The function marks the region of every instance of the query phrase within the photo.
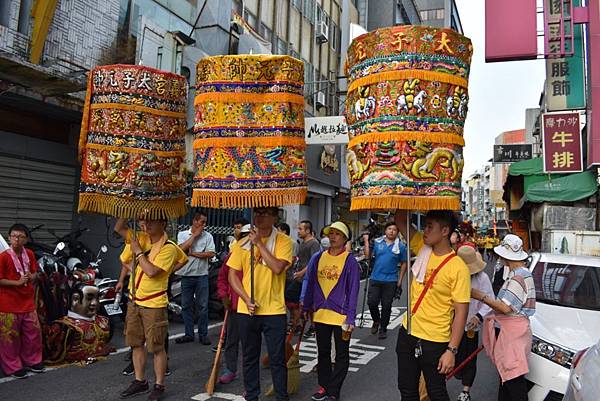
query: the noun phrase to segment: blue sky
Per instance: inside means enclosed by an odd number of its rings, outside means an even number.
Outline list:
[[[465,35],[473,41],[474,53],[469,84],[470,101],[465,130],[466,145],[464,151],[465,163],[463,180],[482,166],[485,162],[493,156],[493,148],[494,138],[502,132],[525,127],[525,108],[537,107],[545,78],[545,65],[543,60],[522,61],[495,63],[485,63],[485,27],[484,0],[456,0]]]

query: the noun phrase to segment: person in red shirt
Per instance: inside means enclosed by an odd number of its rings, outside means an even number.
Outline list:
[[[25,247],[29,237],[27,226],[20,224],[14,224],[8,231],[10,248],[0,254],[0,366],[6,375],[21,379],[27,377],[27,370],[37,373],[44,372],[42,361],[42,343],[40,326],[35,308],[34,295],[34,285],[37,280],[38,265],[33,252]]]

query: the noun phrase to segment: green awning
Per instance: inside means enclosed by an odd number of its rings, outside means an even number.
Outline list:
[[[512,176],[518,176],[522,175],[524,176],[544,174],[543,171],[543,158],[534,158],[531,159],[513,163],[509,166],[508,174]]]
[[[523,176],[524,180],[524,189],[526,193],[530,186],[541,182],[542,183],[562,177],[563,177],[567,174],[561,173],[543,173],[543,158],[534,158],[531,159],[513,163],[509,166],[508,174],[511,176]]]
[[[595,194],[598,189],[595,174],[589,171],[565,175],[561,177],[552,176],[549,180],[547,175],[545,180],[533,183],[525,188],[525,193],[520,202],[522,204],[527,201],[539,203],[544,202],[572,202],[589,197]]]

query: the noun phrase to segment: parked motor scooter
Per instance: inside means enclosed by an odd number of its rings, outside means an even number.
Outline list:
[[[99,291],[99,299],[98,314],[108,317],[110,322],[109,337],[112,338],[116,323],[115,318],[124,319],[124,314],[121,305],[121,301],[117,295],[116,287],[118,280],[110,278],[103,277],[100,267],[102,260],[101,256],[108,251],[107,245],[103,245],[97,253],[95,261],[90,262],[87,268],[76,268],[80,266],[72,261],[68,263],[70,275],[72,280],[72,285],[78,282],[86,283],[96,286]]]
[[[65,243],[59,242],[52,251],[40,250],[40,256],[38,259],[38,264],[42,273],[39,277],[38,288],[37,304],[38,313],[42,325],[46,325],[59,318],[67,314],[68,308],[69,290],[67,269],[64,260],[64,255],[63,251],[65,247]]]

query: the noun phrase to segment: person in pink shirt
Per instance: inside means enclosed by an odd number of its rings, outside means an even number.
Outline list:
[[[498,401],[527,401],[527,384],[524,376],[528,373],[528,364],[527,359],[531,349],[532,337],[529,319],[535,312],[536,296],[534,282],[525,262],[529,255],[523,250],[523,241],[516,235],[508,234],[499,246],[494,248],[494,253],[501,258],[501,262],[510,269],[508,277],[495,299],[482,291],[474,289],[470,292],[473,298],[492,308],[494,312],[485,317],[483,332],[483,342],[487,353],[495,365],[500,375],[500,384],[498,396]]]

